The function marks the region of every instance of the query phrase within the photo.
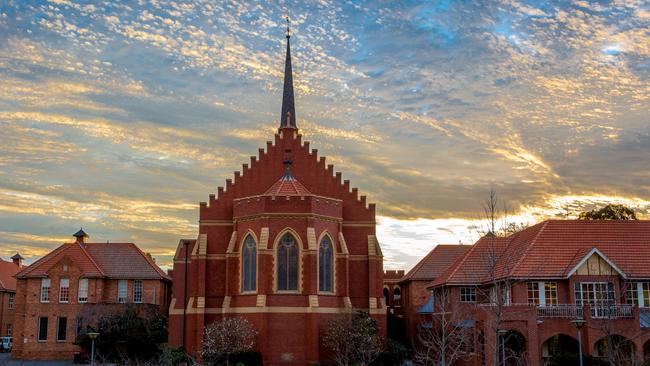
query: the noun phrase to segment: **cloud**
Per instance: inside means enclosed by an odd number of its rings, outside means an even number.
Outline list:
[[[378,205],[387,267],[408,267],[437,242],[468,241],[485,192],[493,185],[527,221],[557,215],[568,202],[573,211],[618,200],[647,212],[650,145],[647,115],[650,101],[648,28],[650,24],[647,6],[640,2],[534,4],[513,0],[494,2],[443,2],[416,4],[353,4],[330,2],[295,4],[291,7],[292,50],[298,122],[305,139]],[[270,140],[278,124],[285,50],[284,19],[288,9],[281,4],[230,1],[217,6],[208,1],[105,2],[94,4],[55,0],[41,3],[20,2],[0,5],[0,78],[0,126],[8,143],[0,147],[0,212],[8,223],[0,229],[12,235],[3,246],[21,248],[35,255],[46,246],[31,244],[30,236],[62,238],[82,222],[103,240],[132,240],[158,255],[168,265],[178,238],[195,232],[197,201],[201,201]]]

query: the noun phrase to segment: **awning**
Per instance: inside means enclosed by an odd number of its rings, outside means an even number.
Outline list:
[[[650,328],[650,312],[643,312],[643,311],[639,313],[640,325],[641,328]]]
[[[433,313],[434,304],[434,300],[433,296],[430,295],[427,300],[425,304],[418,308],[417,313],[424,314],[429,314]]]
[[[462,321],[458,323],[458,327],[463,328],[474,328],[476,323],[476,321],[472,319],[465,319],[467,320],[462,320]]]

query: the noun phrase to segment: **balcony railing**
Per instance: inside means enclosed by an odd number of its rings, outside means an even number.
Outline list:
[[[579,319],[583,319],[583,310],[582,306],[569,304],[559,304],[557,305],[537,306],[537,313],[538,317],[545,318],[560,318]]]
[[[594,305],[596,306],[591,306],[590,310],[592,318],[607,319],[633,318],[633,305]]]

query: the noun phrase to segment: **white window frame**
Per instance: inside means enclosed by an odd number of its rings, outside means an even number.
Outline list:
[[[78,297],[77,299],[78,303],[86,303],[88,300],[88,289],[89,283],[88,278],[81,278],[79,279],[78,288]]]
[[[59,281],[59,303],[69,303],[70,295],[70,282],[69,278],[60,278]]]
[[[13,309],[15,304],[15,293],[9,293],[8,302],[8,309]]]
[[[464,287],[460,287],[460,302],[463,303],[476,303],[477,301],[477,294],[476,287],[472,286],[462,286]],[[464,290],[469,292],[464,292]]]
[[[128,280],[118,280],[117,303],[127,303],[128,299]]]
[[[537,306],[543,306],[541,307],[552,306],[556,306],[558,303],[558,283],[555,281],[537,281],[535,282],[530,282],[526,285],[529,286],[531,284],[536,287],[537,297],[538,295],[537,302],[538,302]],[[555,293],[555,304],[551,303],[550,298],[547,302],[546,289],[546,285],[555,283],[554,295]],[[528,303],[531,304],[534,303],[534,298],[528,297]],[[527,294],[528,292],[528,287],[527,288]],[[531,299],[533,302],[531,303]]]
[[[133,285],[133,302],[136,303],[141,303],[143,302],[143,298],[144,286],[143,280],[134,280]],[[138,292],[138,288],[139,290],[139,295]]]
[[[40,302],[43,303],[48,303],[50,302],[50,298],[51,280],[50,278],[42,278],[41,283]]]

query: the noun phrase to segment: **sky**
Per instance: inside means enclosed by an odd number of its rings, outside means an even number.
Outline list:
[[[271,138],[279,122],[285,43],[285,16],[290,16],[297,124],[305,138],[377,206],[377,235],[383,249],[385,268],[408,269],[438,243],[472,243],[478,236],[482,203],[492,187],[511,210],[511,220],[531,224],[549,218],[570,218],[580,211],[611,203],[624,203],[650,219],[650,3],[643,1],[373,1],[237,2],[144,0],[83,2],[75,0],[27,1],[0,1],[0,200],[0,256],[6,258],[19,251],[29,263],[61,244],[82,226],[94,241],[133,241],[168,269],[179,239],[197,237],[199,201],[204,201]]]

